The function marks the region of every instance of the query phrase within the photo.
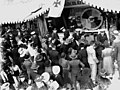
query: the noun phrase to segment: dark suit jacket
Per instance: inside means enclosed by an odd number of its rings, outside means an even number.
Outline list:
[[[94,50],[96,51],[96,55],[98,60],[102,60],[103,59],[102,56],[102,50],[105,48],[101,45],[100,45]]]
[[[56,50],[50,50],[49,53],[50,58],[54,64],[58,64],[59,62],[59,52]]]
[[[81,38],[81,34],[74,33],[73,35],[74,39],[75,40],[79,40]]]
[[[63,86],[64,85],[64,81],[62,76],[59,74],[58,73],[57,77],[54,75],[51,76],[51,80],[52,78],[55,82],[56,80],[60,86]]]
[[[63,37],[64,40],[68,38],[70,35],[69,31],[67,29],[64,33],[64,39]]]
[[[80,60],[85,66],[86,67],[90,68],[89,67],[89,65],[87,57],[88,57],[86,49],[81,49],[78,54],[78,57]]]
[[[98,41],[99,41],[103,44],[105,40],[108,40],[107,35],[105,34],[102,36],[100,33],[97,37]]]
[[[52,33],[52,40],[57,39],[59,39],[59,37],[57,33]]]

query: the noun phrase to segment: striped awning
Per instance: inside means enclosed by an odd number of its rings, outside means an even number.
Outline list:
[[[110,11],[117,12],[117,14],[120,10],[120,0],[83,0],[83,2],[90,5],[91,6],[100,8],[106,10],[104,11],[109,11],[112,12]]]
[[[24,21],[35,18],[35,17],[40,15],[44,13],[48,10],[51,5],[51,2],[54,0],[0,0],[0,24],[15,23],[23,22]],[[35,12],[37,11],[35,10],[39,10],[39,12],[34,15],[30,18],[27,18],[28,16]]]

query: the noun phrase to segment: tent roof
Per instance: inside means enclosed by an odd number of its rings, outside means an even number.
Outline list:
[[[23,22],[23,21],[28,19],[35,18],[37,16],[42,14],[46,12],[52,4],[53,0],[0,0],[0,24],[13,23]],[[29,18],[27,18],[30,14],[38,9],[41,8],[39,11],[39,13],[35,14],[33,17]]]
[[[105,10],[108,11],[119,12],[120,10],[120,0],[83,0],[84,3],[85,1],[85,3],[95,7],[100,7],[100,8]]]

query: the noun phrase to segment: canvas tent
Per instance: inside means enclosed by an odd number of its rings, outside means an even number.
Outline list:
[[[120,0],[83,0],[83,2],[90,5],[91,6],[100,8],[105,10],[106,11],[110,11],[117,12],[117,14],[120,10]]]
[[[25,21],[28,20],[33,19],[40,15],[45,13],[49,8],[52,4],[53,2],[53,0],[0,0],[0,24],[14,23],[23,22],[25,19]],[[39,10],[39,13],[38,13],[34,15],[31,16],[33,17],[27,18],[28,17],[37,10]]]

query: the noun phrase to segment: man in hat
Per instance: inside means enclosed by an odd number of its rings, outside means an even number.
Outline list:
[[[59,64],[59,55],[60,57],[58,50],[57,52],[56,47],[57,46],[53,45],[51,51],[50,49],[48,53],[51,60],[53,64]]]
[[[73,36],[74,40],[77,40],[78,41],[81,37],[80,29],[76,28],[78,29],[75,29],[75,33],[74,31]]]
[[[35,58],[36,63],[38,66],[38,70],[37,71],[40,76],[44,71],[45,73],[45,64],[43,63],[45,63],[43,55],[39,54],[37,54]]]
[[[63,26],[62,30],[64,35],[63,40],[66,40],[70,35],[70,34],[69,30],[66,30]]]
[[[98,33],[97,40],[103,44],[104,42],[104,41],[108,40],[107,36],[105,32],[106,31],[101,31],[99,35]]]
[[[59,38],[59,34],[58,36],[57,29],[55,27],[52,34],[52,40],[55,40],[53,39],[58,40]]]
[[[31,31],[31,33],[33,44],[34,47],[38,46],[38,48],[41,48],[42,47],[41,44],[40,40],[38,36],[34,30],[32,33]]]

